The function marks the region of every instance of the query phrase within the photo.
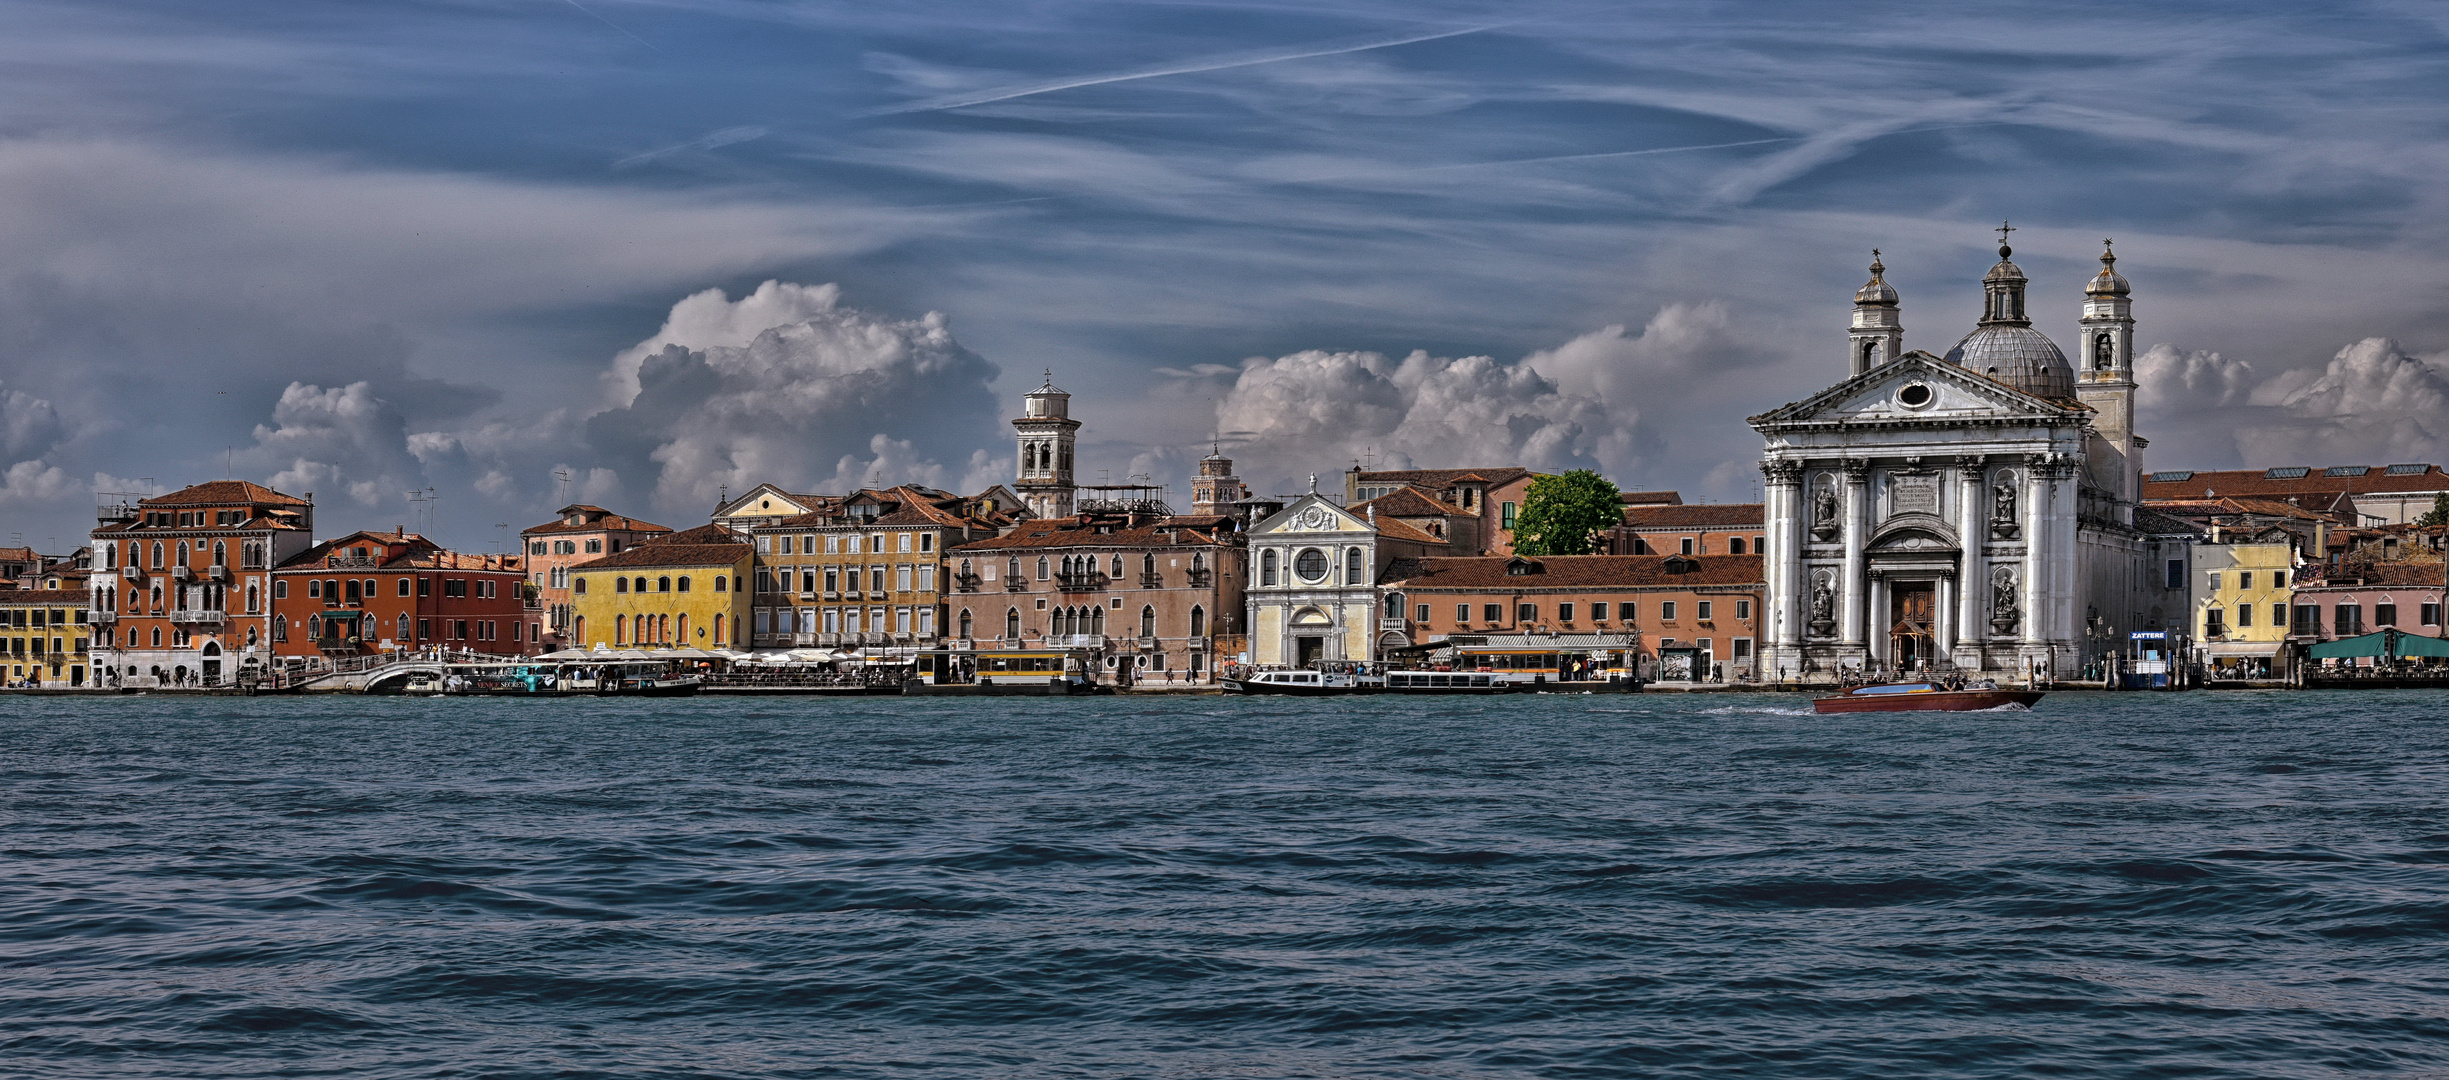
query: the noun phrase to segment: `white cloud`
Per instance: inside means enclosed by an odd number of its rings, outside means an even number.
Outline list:
[[[57,467],[38,460],[23,460],[10,465],[0,476],[0,506],[20,506],[47,503],[80,492],[76,478]]]
[[[933,455],[968,450],[995,433],[998,418],[988,386],[996,369],[955,341],[944,315],[932,312],[915,319],[895,319],[839,306],[837,288],[770,282],[735,302],[712,290],[681,300],[657,335],[617,356],[607,378],[635,381],[625,405],[595,414],[585,423],[590,443],[613,463],[635,462],[631,475],[654,475],[653,501],[662,513],[691,513],[711,505],[724,487],[736,491],[767,481],[797,490],[847,490],[858,485],[913,482],[943,487],[955,469]],[[963,453],[971,474],[979,471],[976,455]]]
[[[267,482],[274,489],[294,493],[340,493],[363,507],[372,508],[424,484],[399,414],[374,394],[370,383],[361,381],[335,388],[294,381],[284,390],[272,413],[271,423],[254,428],[255,446],[248,451],[251,462],[278,469]],[[429,453],[437,447],[429,436],[421,441]]]
[[[2320,368],[2295,368],[2261,379],[2251,364],[2204,351],[2185,352],[2163,344],[2137,358],[2140,427],[2155,439],[2154,460],[2200,467],[2362,464],[2442,460],[2449,457],[2449,379],[2440,366],[2441,358],[2410,355],[2393,339],[2374,337],[2351,343]]]

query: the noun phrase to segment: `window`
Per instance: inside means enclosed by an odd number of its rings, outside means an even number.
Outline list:
[[[615,578],[615,589],[616,593],[626,594],[629,590],[629,580],[625,577]]]
[[[1152,605],[1144,605],[1140,614],[1139,637],[1144,638],[1150,638],[1155,636],[1155,613]]]
[[[1536,604],[1526,603],[1516,604],[1516,623],[1525,625],[1535,623],[1538,618],[1538,610]]]
[[[1275,550],[1270,549],[1263,552],[1261,559],[1261,585],[1270,586],[1277,584],[1278,556]]]
[[[1037,561],[1036,568],[1036,580],[1043,581],[1048,580],[1050,576],[1050,560],[1044,556],[1040,556]]]
[[[1515,526],[1517,511],[1515,502],[1508,501],[1501,503],[1501,528],[1510,530]]]
[[[1591,611],[1590,616],[1593,622],[1605,622],[1610,619],[1610,602],[1598,601],[1590,604]]]
[[[2207,575],[2207,585],[2208,591],[2215,592],[2219,591],[2221,587],[2221,581],[2222,575],[2217,572],[2212,572]]]
[[[2275,589],[2287,587],[2287,573],[2284,571],[2274,571],[2272,574],[2272,583],[2271,587]]]
[[[899,533],[897,537],[897,548],[899,552],[906,553],[913,551],[913,533]]]
[[[2335,606],[2333,632],[2339,636],[2351,636],[2362,632],[2362,613],[2360,604],[2340,603]]]
[[[911,588],[913,577],[913,568],[907,564],[902,564],[895,567],[895,586],[897,591],[908,592]]]
[[[1728,553],[1735,555],[1745,554],[1746,541],[1740,537],[1730,537],[1728,541]]]
[[[658,576],[656,583],[656,592],[661,593],[667,593],[672,591],[672,582],[670,576]]]
[[[887,540],[885,534],[878,533],[870,536],[868,550],[872,553],[885,553]]]
[[[1673,621],[1677,618],[1676,601],[1662,601],[1660,618],[1665,621]]]
[[[1497,624],[1503,622],[1503,607],[1499,604],[1484,604],[1483,609],[1484,621],[1491,624]]]
[[[1710,601],[1697,601],[1696,606],[1696,618],[1705,621],[1713,619],[1714,615],[1714,603]]]
[[[1305,550],[1296,557],[1294,566],[1295,574],[1304,581],[1315,582],[1323,580],[1328,572],[1328,564],[1325,553],[1315,548]]]
[[[2211,607],[2206,610],[2205,635],[2210,636],[2220,636],[2226,632],[2224,621],[2224,609],[2219,607]],[[2249,624],[2251,606],[2246,606],[2239,609],[2241,627]]]
[[[1194,606],[1190,613],[1189,626],[1189,636],[1193,638],[1205,637],[1206,631],[1206,614],[1202,606]]]
[[[288,599],[289,595],[288,581],[276,579],[272,586],[274,600]],[[312,583],[310,580],[310,588]]]
[[[2271,609],[2272,625],[2276,627],[2283,627],[2287,625],[2288,607],[2285,603],[2274,603]]]
[[[1468,624],[1471,620],[1471,605],[1464,603],[1457,603],[1455,610],[1455,621],[1459,624]]]
[[[1680,545],[1680,553],[1687,556],[1695,554],[1696,550],[1695,538],[1689,537],[1681,538]]]
[[[602,539],[597,538],[585,540],[585,552],[591,554],[598,554],[602,553],[603,543]]]
[[[396,594],[400,597],[411,597],[413,588],[412,579],[408,577],[403,577],[396,580]]]
[[[1360,584],[1365,582],[1364,571],[1364,560],[1362,550],[1356,547],[1346,549],[1345,584]]]
[[[2240,629],[2253,627],[2254,608],[2249,604],[2240,604],[2237,608],[2236,624]],[[2212,633],[2220,632],[2224,619],[2224,607],[2212,607],[2207,610]]]
[[[429,597],[432,593],[432,579],[428,577],[418,577],[417,593],[418,597]]]
[[[2397,625],[2397,609],[2395,603],[2380,603],[2375,605],[2373,625],[2381,627],[2388,627]]]
[[[1018,608],[1010,608],[1007,613],[1004,635],[1007,639],[1017,640],[1021,635],[1021,623]]]
[[[2253,574],[2249,571],[2239,571],[2237,575],[2237,590],[2242,591],[2248,591],[2252,589]]]
[[[1734,617],[1738,620],[1748,620],[1752,618],[1752,602],[1748,600],[1738,600],[1735,604],[1736,609]]]
[[[692,591],[692,578],[688,576],[683,576],[678,579],[677,586],[677,591],[684,593]]]
[[[770,536],[760,536],[757,541],[759,554],[774,554],[774,538]]]
[[[309,579],[307,583],[307,598],[321,598],[323,594],[320,580],[316,579]]]
[[[1563,623],[1570,623],[1574,621],[1575,611],[1575,605],[1571,602],[1559,602],[1557,620]]]
[[[935,536],[930,533],[920,533],[919,538],[919,549],[921,553],[932,553],[935,549]]]
[[[2316,605],[2298,605],[2295,609],[2291,633],[2300,634],[2318,634],[2320,630],[2320,608]]]
[[[2437,603],[2422,603],[2419,609],[2420,624],[2427,626],[2437,626],[2441,624],[2441,605]]]
[[[1424,624],[1428,623],[1431,618],[1431,605],[1424,603],[1416,606],[1416,620]]]
[[[587,579],[582,576],[573,580],[571,587],[574,594],[582,596],[587,594]]]
[[[2165,588],[2172,589],[2179,589],[2185,586],[2185,562],[2180,559],[2171,559],[2166,562]]]

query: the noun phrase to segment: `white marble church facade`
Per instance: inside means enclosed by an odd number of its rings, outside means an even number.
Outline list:
[[[2143,629],[2150,618],[2153,546],[2134,526],[2144,440],[2133,435],[2133,325],[2126,283],[2105,251],[2082,307],[2081,376],[2048,338],[2032,328],[2024,307],[2026,279],[2002,242],[1999,262],[1984,279],[1985,309],[1978,326],[1944,356],[1903,349],[1898,297],[1875,256],[1871,280],[1858,292],[1848,350],[1849,377],[1817,395],[1749,419],[1764,440],[1767,587],[1763,676],[1817,680],[1848,670],[1952,669],[2018,677],[2037,669],[2071,676],[2091,657],[2122,644],[2112,630]]]

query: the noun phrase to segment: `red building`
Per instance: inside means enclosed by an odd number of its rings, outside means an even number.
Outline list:
[[[93,532],[92,619],[97,683],[126,687],[223,683],[240,674],[238,669],[259,662],[271,619],[265,593],[267,569],[311,546],[313,503],[248,482],[222,479],[127,503],[107,503],[98,509],[99,525]]]
[[[282,563],[272,574],[272,648],[280,657],[345,656],[431,647],[515,656],[540,650],[543,606],[525,585],[525,562],[518,556],[465,554],[448,551],[415,533],[361,532],[319,544]]]

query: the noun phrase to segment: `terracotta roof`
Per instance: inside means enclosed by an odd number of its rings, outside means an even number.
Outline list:
[[[1134,528],[1117,527],[1111,532],[1099,532],[1090,518],[1074,517],[1026,521],[1002,536],[983,539],[952,547],[951,552],[975,553],[1054,548],[1129,548],[1159,546],[1210,546],[1223,542],[1213,531],[1175,523],[1182,519],[1167,519]]]
[[[2144,507],[2168,516],[2183,518],[2203,518],[2249,514],[2307,521],[2337,520],[2335,515],[2317,512],[2295,504],[2269,499],[2223,497],[2216,499],[2148,499],[2141,503]]]
[[[1673,490],[1658,491],[1619,492],[1619,500],[1627,505],[1681,505],[1680,492]]]
[[[1441,546],[1446,545],[1448,541],[1397,518],[1381,515],[1375,523],[1379,535],[1386,538],[1410,541]]]
[[[139,507],[163,507],[201,505],[234,505],[239,504],[301,506],[311,505],[306,500],[290,496],[248,481],[222,480],[193,485],[167,494],[139,500]]]
[[[640,541],[629,550],[670,545],[738,544],[745,545],[745,541],[720,524],[711,523],[691,529]]]
[[[561,509],[563,514],[582,511],[598,512],[606,515],[590,523],[571,525],[560,519],[523,530],[521,536],[561,533],[616,531],[667,533],[674,531],[668,527],[608,512],[593,506],[574,505]]]
[[[2300,580],[2297,586],[2298,593],[2317,588],[2339,589],[2380,588],[2440,588],[2443,583],[2443,570],[2440,563],[2389,562],[2329,568],[2326,580]]]
[[[2351,494],[2424,493],[2449,490],[2449,475],[2435,465],[2411,465],[2326,467],[2304,466],[2270,469],[2204,471],[2164,470],[2146,474],[2143,489],[2144,499],[2204,498],[2213,496],[2293,496]],[[2344,474],[2353,469],[2362,469],[2361,475],[2329,475],[2334,472]],[[2302,468],[2303,475],[2290,475]]]
[[[1765,583],[1762,557],[1755,555],[1588,555],[1582,556],[1506,557],[1433,557],[1393,560],[1380,581],[1413,590],[1426,589],[1493,591],[1516,589],[1575,589],[1641,587],[1759,586]],[[1508,574],[1508,566],[1520,560],[1536,572],[1518,575]]]
[[[1468,469],[1365,471],[1357,474],[1360,483],[1389,483],[1414,484],[1440,489],[1466,479],[1481,481],[1494,485],[1501,485],[1531,474],[1530,470],[1517,466]]]
[[[1366,516],[1367,508],[1374,508],[1381,516],[1404,517],[1448,516],[1461,517],[1475,517],[1471,512],[1435,497],[1417,487],[1403,486],[1386,495],[1358,503],[1349,508],[1350,512]]]
[[[0,604],[11,605],[66,605],[83,606],[91,601],[91,593],[86,590],[68,590],[19,589],[15,590],[0,590]]]
[[[1762,528],[1765,520],[1763,504],[1673,504],[1669,505],[1627,506],[1624,512],[1624,525],[1634,529]]]
[[[606,569],[657,567],[729,566],[750,553],[750,545],[744,542],[710,543],[679,543],[661,540],[651,543],[641,543],[616,553],[570,567],[574,573]]]

